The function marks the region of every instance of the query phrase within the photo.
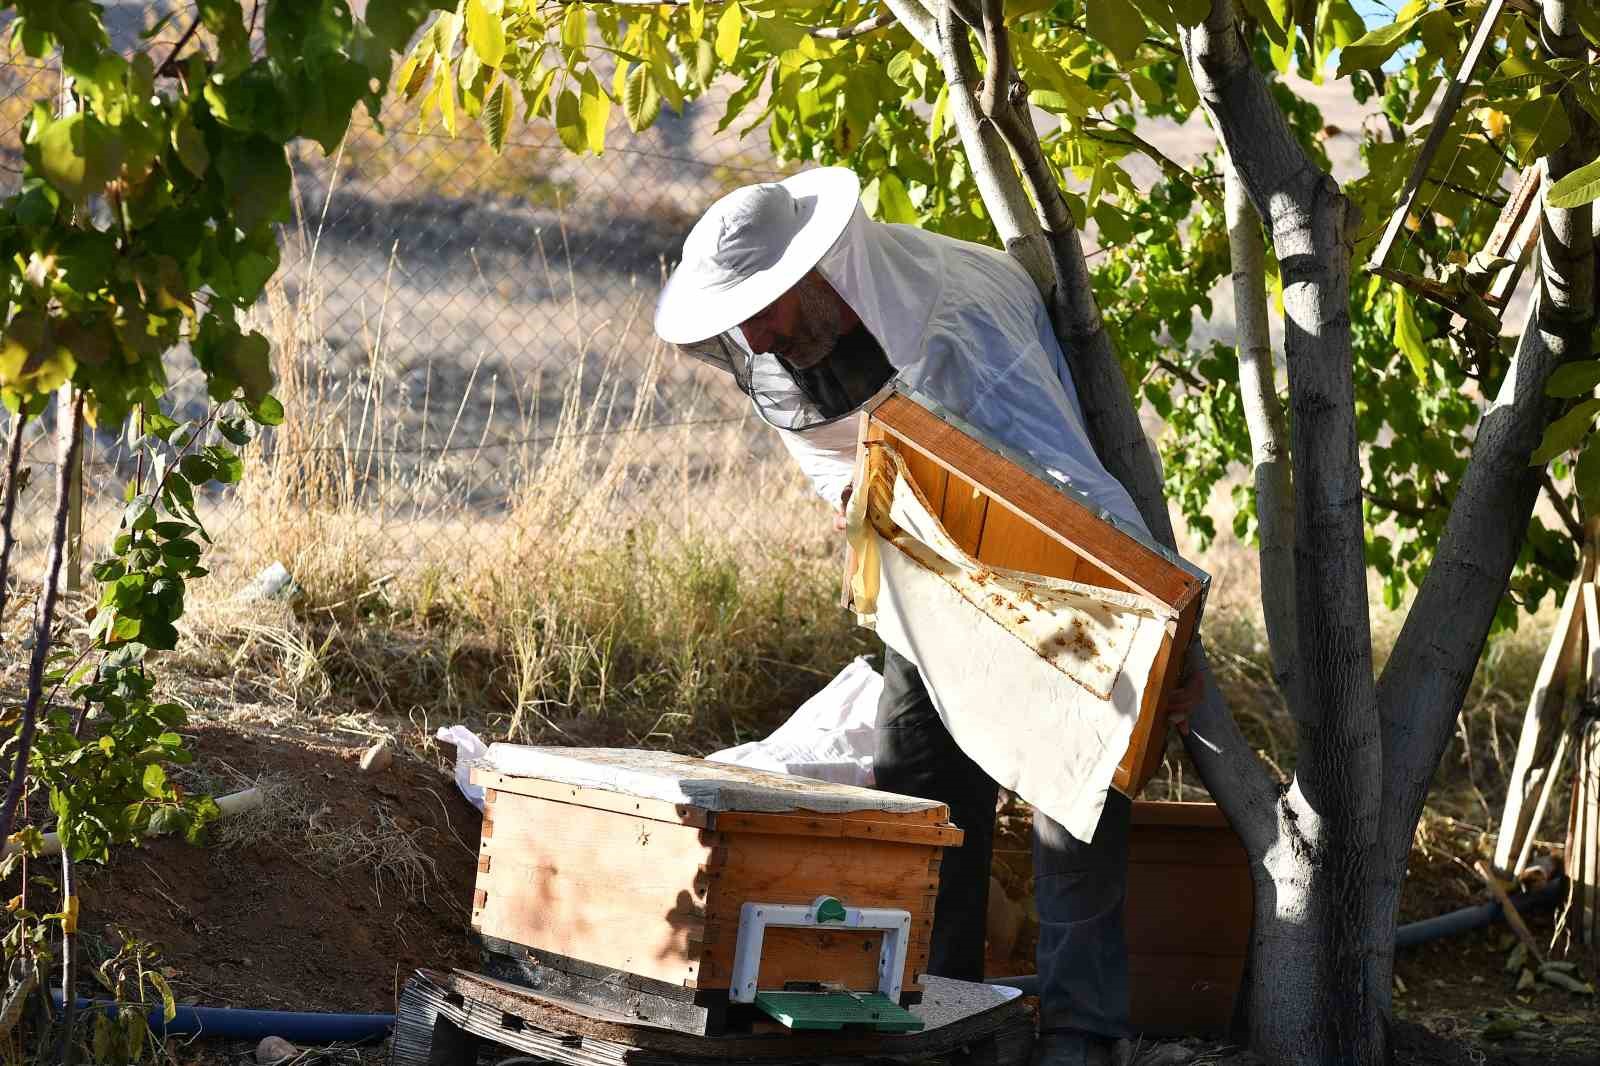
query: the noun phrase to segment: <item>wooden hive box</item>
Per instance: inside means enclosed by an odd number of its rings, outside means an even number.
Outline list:
[[[972,556],[993,566],[1130,592],[1165,605],[1176,614],[1155,661],[1128,747],[1111,782],[1123,794],[1135,796],[1162,764],[1166,741],[1165,696],[1176,684],[1190,640],[1197,629],[1210,577],[1139,532],[1123,525],[1069,488],[1062,486],[1026,458],[984,438],[980,431],[938,408],[935,402],[911,392],[892,391],[862,415],[861,445],[887,444],[904,458],[912,477],[946,530]]]
[[[507,975],[554,995],[692,1032],[719,1033],[726,1020],[743,904],[809,905],[825,895],[849,907],[902,909],[909,915],[901,1003],[916,1002],[927,958],[942,849],[963,839],[942,804],[883,792],[757,771],[668,753],[599,749],[541,749],[496,744],[472,777],[487,790],[472,923],[487,948],[515,958],[522,972]],[[878,991],[883,932],[833,927],[767,929],[760,957],[760,990],[828,982],[856,991]]]
[[[1230,1029],[1247,959],[1253,912],[1253,889],[1245,850],[1215,803],[1134,802],[1129,852],[1128,891],[1125,908],[1130,975],[1130,1015],[1135,1030],[1147,1035],[1225,1035]]]

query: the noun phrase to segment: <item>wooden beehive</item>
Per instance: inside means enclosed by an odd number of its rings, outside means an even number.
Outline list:
[[[805,904],[831,895],[850,907],[903,908],[912,918],[901,1001],[916,1002],[927,959],[942,848],[959,844],[963,836],[941,804],[865,789],[767,773],[665,753],[556,748],[581,771],[525,775],[475,768],[472,779],[487,789],[472,925],[490,947],[526,953],[545,973],[540,986],[553,993],[626,985],[627,1003],[586,1000],[690,1031],[719,1030],[732,972],[743,903]],[[881,933],[837,928],[767,930],[759,975],[762,990],[808,983],[838,984],[855,991],[876,991]],[[590,769],[618,758],[630,764],[624,783],[599,784]]]
[[[1246,965],[1253,912],[1253,887],[1244,848],[1215,804],[1136,801],[1133,806],[1125,912],[1130,976],[1130,1017],[1135,1030],[1147,1035],[1223,1035],[1229,1032]]]
[[[1178,615],[1158,653],[1127,750],[1116,771],[1111,785],[1128,796],[1136,795],[1161,765],[1166,741],[1165,698],[1177,681],[1189,643],[1197,629],[1210,577],[1138,533],[1106,519],[1098,509],[1027,462],[986,441],[979,432],[914,394],[894,391],[862,414],[861,446],[880,441],[898,451],[935,514],[956,542],[979,560],[994,566],[1134,593],[1169,606]]]

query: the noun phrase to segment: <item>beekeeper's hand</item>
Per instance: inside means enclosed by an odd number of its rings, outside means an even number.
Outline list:
[[[1166,706],[1167,723],[1186,736],[1189,732],[1189,714],[1203,700],[1208,667],[1200,665],[1200,658],[1190,651],[1177,685],[1169,695]]]
[[[837,531],[844,531],[847,527],[847,511],[852,492],[853,486],[847,485],[843,490],[839,504],[833,519],[833,528]]]

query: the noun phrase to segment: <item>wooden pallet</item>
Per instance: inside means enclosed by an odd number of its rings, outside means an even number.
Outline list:
[[[774,1025],[770,1032],[718,1037],[694,1036],[625,1018],[597,1008],[578,1009],[559,1004],[526,990],[472,973],[419,970],[402,992],[390,1060],[391,1066],[474,1066],[485,1045],[495,1045],[566,1066],[708,1066],[735,1063],[760,1063],[764,1066],[852,1066],[864,1062],[947,1062],[957,1066],[1022,1066],[1033,1043],[1034,1017],[1029,1004],[991,986],[924,977],[926,997],[915,1011],[927,1021],[926,1029],[906,1034],[797,1033]]]

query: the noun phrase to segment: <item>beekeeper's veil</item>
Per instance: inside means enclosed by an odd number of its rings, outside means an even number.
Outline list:
[[[767,307],[814,269],[844,233],[858,208],[860,186],[856,175],[845,167],[808,170],[779,182],[747,186],[725,196],[709,209],[685,240],[682,262],[662,293],[655,320],[657,334],[684,352],[731,374],[764,420],[780,429],[802,432],[839,421],[855,411],[885,384],[891,372],[885,362],[879,376],[848,375],[845,403],[836,389],[825,399],[806,374],[795,372],[775,353],[752,352],[738,326]]]

